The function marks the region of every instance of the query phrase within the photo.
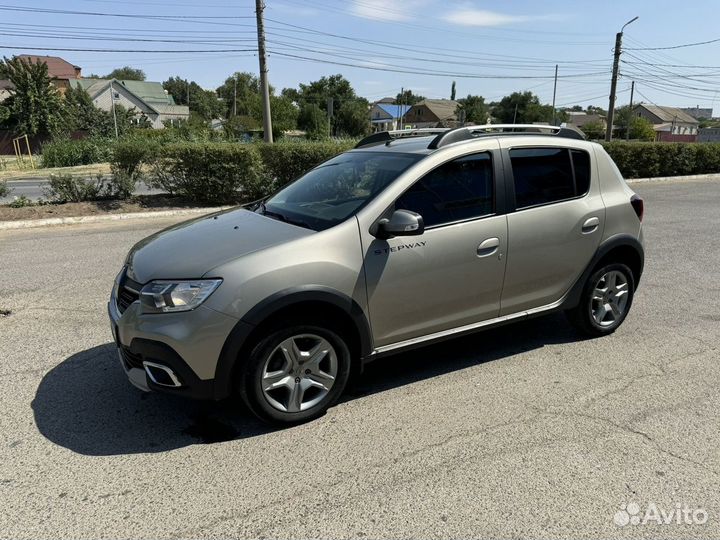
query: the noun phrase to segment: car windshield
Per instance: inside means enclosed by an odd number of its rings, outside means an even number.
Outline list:
[[[313,169],[281,190],[258,207],[256,211],[277,219],[319,231],[332,227],[353,215],[413,164],[422,159],[422,155],[385,152],[349,152],[338,156]]]

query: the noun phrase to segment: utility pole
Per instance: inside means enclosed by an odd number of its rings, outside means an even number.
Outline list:
[[[554,85],[553,94],[553,98],[552,107],[553,111],[552,120],[552,125],[556,125],[556,107],[555,109],[556,101],[556,95],[558,75],[558,66],[556,63],[555,70]]]
[[[518,107],[518,103],[516,103],[515,106],[513,120],[513,124],[516,124],[517,113]]]
[[[629,139],[630,127],[632,119],[632,115],[633,103],[634,93],[635,81],[632,81],[631,86],[631,90],[629,107],[629,111],[626,129],[626,141],[630,140]]]
[[[118,140],[118,130],[116,114],[115,102],[113,86],[113,82],[111,79],[110,84],[110,89],[111,105],[113,117],[115,136]]]
[[[607,141],[611,141],[614,116],[614,112],[616,93],[619,66],[622,44],[622,39],[624,28],[639,18],[638,15],[623,25],[620,32],[616,34],[616,39],[615,43],[613,67],[609,100],[607,124],[605,139]]]
[[[233,116],[237,116],[237,74],[235,74],[234,79],[234,83],[233,102]]]
[[[265,34],[263,16],[263,11],[265,7],[264,0],[256,0],[256,12],[258,43],[258,51],[260,75],[261,97],[263,122],[264,140],[267,143],[273,143],[272,127],[269,86],[265,41]]]

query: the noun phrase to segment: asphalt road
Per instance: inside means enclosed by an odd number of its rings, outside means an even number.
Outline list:
[[[46,199],[48,198],[43,189],[48,186],[49,182],[47,177],[27,177],[20,179],[11,179],[7,181],[7,185],[12,189],[11,193],[5,197],[0,197],[0,204],[7,204],[13,201],[14,197],[19,197],[23,195],[29,199],[35,201],[41,198]],[[161,193],[162,191],[155,189],[149,188],[142,182],[138,184],[135,194],[152,194]]]
[[[201,404],[138,392],[125,381],[112,346],[104,305],[113,279],[130,244],[170,222],[161,220],[0,232],[0,308],[12,311],[0,319],[0,497],[0,538],[218,538],[241,537],[298,538],[432,538],[449,537],[720,538],[720,303],[720,181],[648,184],[634,185],[646,201],[647,268],[628,320],[612,337],[581,341],[559,315],[529,321],[374,363],[343,402],[318,421],[284,430],[271,431],[254,420],[237,403]],[[616,525],[631,517],[620,508],[661,511],[695,510],[698,524],[678,524],[673,513],[668,524]]]

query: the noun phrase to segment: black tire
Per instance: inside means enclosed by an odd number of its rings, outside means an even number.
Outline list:
[[[635,284],[632,272],[626,265],[619,263],[609,263],[595,270],[588,279],[584,287],[579,303],[575,308],[568,310],[566,314],[569,320],[577,330],[586,335],[596,337],[611,334],[620,326],[625,319],[631,307],[635,289]],[[611,322],[607,321],[602,324],[598,323],[593,315],[593,308],[598,304],[593,299],[593,293],[601,278],[611,272],[618,272],[623,275],[627,286],[627,300],[620,316]]]
[[[319,321],[315,323],[291,323],[281,328],[276,327],[268,331],[267,335],[256,343],[240,370],[237,377],[238,390],[243,400],[250,410],[263,421],[274,424],[287,425],[305,422],[323,415],[340,397],[347,383],[351,369],[351,354],[348,346],[340,331],[333,328],[331,324]],[[336,373],[331,387],[317,403],[306,409],[295,412],[280,410],[276,405],[283,404],[280,398],[273,404],[262,389],[264,371],[267,362],[277,362],[279,354],[276,350],[280,344],[293,337],[308,335],[317,336],[327,341],[333,348],[336,361]],[[297,377],[291,373],[296,382],[305,374]],[[278,392],[282,390],[290,395],[290,390],[279,388]],[[320,389],[316,393],[323,393]],[[269,358],[271,354],[275,358]]]

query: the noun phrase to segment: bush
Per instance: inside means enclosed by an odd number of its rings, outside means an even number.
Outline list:
[[[12,208],[21,208],[34,205],[32,201],[24,195],[14,197],[14,200],[8,205]]]
[[[269,177],[265,174],[262,162],[256,145],[221,143],[172,143],[159,148],[158,157],[154,164],[155,179],[150,184],[163,189],[173,194],[177,194],[199,202],[215,204],[225,204],[253,200],[263,196],[269,191]]]
[[[50,175],[49,186],[43,189],[44,195],[54,202],[80,202],[98,199],[101,195],[103,191],[103,186],[101,176],[94,182],[90,181],[67,174],[61,175]]]
[[[150,138],[131,137],[117,142],[114,146],[110,162],[112,174],[112,178],[107,187],[107,195],[114,198],[129,198],[135,190],[138,182],[144,178],[143,165],[151,163],[157,158],[160,143]]]
[[[3,198],[9,196],[13,190],[7,185],[7,181],[3,180],[1,181],[0,182],[0,198]]]
[[[108,139],[96,139],[84,139],[76,140],[62,139],[51,142],[45,143],[42,148],[42,154],[41,167],[65,167],[106,162],[110,160],[112,152],[113,141]]]
[[[617,141],[603,144],[625,178],[659,177],[700,174],[720,173],[720,143],[692,143],[628,142]]]
[[[309,142],[293,141],[277,143],[272,145],[260,144],[256,145],[260,153],[266,173],[270,176],[271,184],[275,189],[283,186],[319,164],[353,147],[356,141],[350,139],[319,142]]]

